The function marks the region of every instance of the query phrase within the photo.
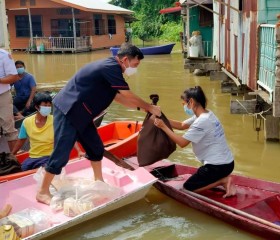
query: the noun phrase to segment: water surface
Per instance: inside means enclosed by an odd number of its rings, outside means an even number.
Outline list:
[[[182,120],[186,118],[180,99],[181,92],[186,88],[198,85],[202,86],[208,98],[208,106],[220,119],[224,127],[229,146],[233,152],[236,164],[235,173],[273,181],[280,182],[279,172],[280,166],[279,156],[280,152],[280,143],[265,142],[262,129],[258,139],[253,127],[253,117],[244,115],[231,115],[229,108],[231,99],[241,99],[243,96],[232,96],[228,94],[221,93],[220,81],[210,81],[208,77],[196,77],[183,68],[183,59],[179,44],[170,55],[146,56],[139,66],[138,74],[127,79],[131,89],[138,95],[150,103],[149,95],[157,93],[160,97],[159,104],[162,110],[168,118]],[[145,198],[135,203],[99,217],[48,239],[54,240],[59,239],[116,239],[200,239],[258,239],[257,237],[193,209],[187,207],[162,194],[153,187]],[[52,84],[59,83],[66,83],[71,76],[86,63],[111,56],[109,50],[101,50],[88,53],[70,54],[32,54],[16,52],[12,54],[15,60],[23,60],[26,64],[27,70],[34,75],[38,83]],[[145,113],[123,107],[114,103],[109,108],[107,114],[104,119],[104,123],[117,120],[126,120],[143,121]],[[178,147],[176,152],[169,157],[170,160],[189,164],[195,166],[199,166],[189,146],[183,149]],[[177,134],[184,134],[179,130]]]

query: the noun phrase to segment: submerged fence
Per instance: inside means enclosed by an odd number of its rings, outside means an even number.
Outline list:
[[[75,37],[77,38],[71,37],[35,37],[30,40],[30,46],[29,51],[36,51],[45,52],[49,51],[53,52],[58,51],[73,51],[71,52],[90,50],[91,48],[90,38],[89,36],[85,36],[83,37]]]

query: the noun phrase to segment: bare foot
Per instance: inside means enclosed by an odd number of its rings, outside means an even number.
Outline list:
[[[41,203],[48,205],[50,205],[51,200],[52,196],[51,194],[43,194],[39,192],[38,192],[36,196],[36,200]]]
[[[236,195],[236,188],[234,184],[232,182],[232,178],[230,177],[228,177],[226,182],[224,186],[226,191],[226,193],[227,194],[223,195],[223,199],[224,198],[230,197]]]
[[[103,177],[99,177],[101,178],[96,178],[93,180],[97,181],[101,181],[104,182],[104,181]]]
[[[8,216],[12,209],[12,206],[10,204],[6,204],[2,210],[0,210],[0,219],[5,217]]]

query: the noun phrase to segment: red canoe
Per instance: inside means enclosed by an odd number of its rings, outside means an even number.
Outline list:
[[[139,131],[143,124],[135,121],[116,121],[100,127],[98,128],[98,132],[104,144],[106,150],[115,156],[119,158],[123,158],[132,156],[136,154],[137,150],[137,139]],[[3,182],[18,178],[35,173],[37,169],[32,169],[34,170],[30,170],[3,176],[0,176],[0,183]],[[27,151],[23,153],[17,155],[18,161],[21,163],[29,156]],[[70,160],[74,160],[78,158],[78,153],[76,149],[73,149],[70,155]]]
[[[276,183],[237,175],[233,175],[233,180],[237,189],[237,195],[232,197],[226,198],[221,197],[225,194],[224,189],[216,188],[211,189],[199,194],[193,192],[181,190],[184,182],[197,170],[197,168],[165,161],[160,161],[152,165],[144,167],[159,179],[155,184],[155,187],[165,194],[191,207],[202,211],[218,218],[235,226],[263,237],[266,239],[280,239],[280,183]],[[135,168],[138,168],[137,159],[134,157],[125,161]]]

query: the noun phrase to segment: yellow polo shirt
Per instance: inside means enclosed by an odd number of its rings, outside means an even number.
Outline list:
[[[38,128],[35,123],[35,118],[36,114],[33,115],[29,117],[28,117],[23,121],[18,138],[20,139],[24,139],[28,137],[29,137],[30,143],[30,147],[29,154],[31,158],[37,158],[45,156],[50,156],[53,150],[54,140],[53,118],[53,116],[52,115],[48,115],[47,120],[45,124],[42,128]]]

